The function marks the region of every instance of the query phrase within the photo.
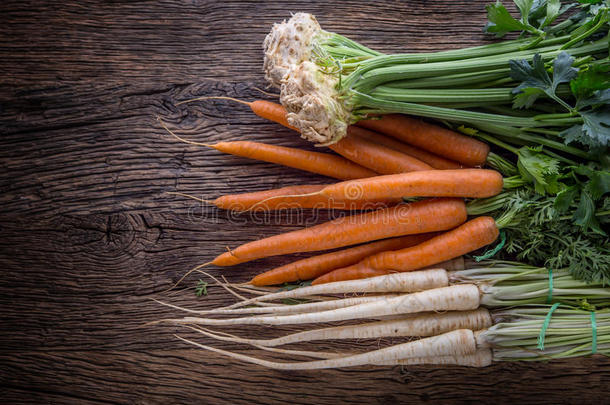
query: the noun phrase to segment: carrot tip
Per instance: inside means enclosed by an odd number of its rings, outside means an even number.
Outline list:
[[[179,136],[169,129],[159,116],[157,116],[157,119],[161,125],[167,132],[180,141],[184,143],[200,146],[210,147],[211,148],[215,148],[215,145],[203,143],[198,142],[190,141]]]
[[[188,198],[201,202],[209,204],[214,204],[214,201],[212,200],[202,199],[185,193],[175,192],[165,192],[165,194],[171,195],[175,195],[184,197]]]

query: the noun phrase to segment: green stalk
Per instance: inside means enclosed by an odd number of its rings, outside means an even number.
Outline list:
[[[610,305],[610,288],[605,288],[601,282],[588,284],[573,278],[566,269],[553,269],[552,274],[547,268],[535,268],[525,269],[521,267],[514,269],[510,264],[506,265],[490,266],[487,262],[478,267],[452,272],[450,280],[454,283],[473,283],[478,285],[482,292],[481,304],[490,307],[504,307],[520,305],[560,302],[566,304],[578,305],[579,300],[586,299],[590,305]],[[551,275],[554,282],[548,281]],[[551,301],[547,302],[550,296]]]
[[[585,311],[578,309],[561,306],[553,312],[547,327],[542,334],[550,307],[546,306],[529,306],[512,309],[496,311],[492,314],[495,324],[478,338],[493,346],[494,359],[499,361],[522,360],[535,361],[586,355],[591,353],[593,344],[592,316],[590,311]],[[598,353],[606,356],[610,355],[610,313],[606,310],[597,310],[595,315],[597,334],[596,340]],[[545,335],[544,350],[539,349],[539,338],[541,334]]]
[[[381,99],[354,91],[349,101],[360,107],[367,107],[377,113],[400,113],[416,115],[454,122],[471,124],[496,123],[500,125],[510,125],[532,127],[544,125],[544,121],[536,121],[530,118],[526,118],[476,112],[472,111],[414,104]]]
[[[420,103],[455,103],[472,102],[474,99],[478,103],[500,102],[511,103],[513,96],[510,88],[465,89],[400,89],[384,86],[378,86],[370,95],[376,98],[393,101]]]
[[[561,51],[552,46],[532,50],[520,51],[468,59],[462,59],[453,61],[413,64],[413,61],[403,55],[391,55],[379,57],[363,62],[361,67],[344,79],[342,88],[357,88],[361,92],[367,93],[376,87],[384,83],[399,80],[419,78],[469,72],[483,72],[494,69],[508,68],[508,62],[513,59],[530,59],[538,52],[544,60],[550,60],[558,55]],[[607,41],[603,39],[571,50],[572,56],[581,56],[593,54],[603,51],[607,48]]]
[[[596,16],[599,20],[593,27],[581,34],[575,37],[560,47],[561,51],[569,48],[573,45],[587,38],[596,32],[606,23],[607,23],[606,12],[601,12]]]
[[[498,80],[506,77],[508,69],[505,68],[501,69],[497,69],[484,72],[470,72],[447,75],[442,75],[417,79],[407,80],[398,80],[385,83],[384,86],[393,88],[406,89],[433,88],[449,88],[470,86],[477,84]]]
[[[567,153],[580,158],[586,159],[590,158],[589,153],[580,149],[555,141],[546,138],[541,136],[527,134],[517,128],[499,125],[491,123],[483,122],[481,123],[476,123],[479,128],[490,133],[502,135],[542,145],[547,146],[562,152]],[[528,125],[520,125],[524,127],[528,127]],[[519,126],[517,123],[515,126]]]

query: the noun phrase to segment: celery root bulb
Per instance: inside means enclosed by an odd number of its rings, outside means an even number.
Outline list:
[[[338,75],[323,71],[313,60],[320,57],[319,53],[321,48],[316,45],[330,35],[321,29],[314,16],[306,13],[297,13],[290,20],[274,25],[264,42],[265,56],[264,67],[266,79],[273,85],[280,87],[280,102],[286,109],[288,122],[299,129],[302,137],[318,144],[325,145],[335,143],[346,135],[347,127],[350,123],[351,113],[339,99],[337,89],[339,80]]]

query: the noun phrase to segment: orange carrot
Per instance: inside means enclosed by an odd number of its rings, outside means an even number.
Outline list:
[[[247,193],[226,195],[217,198],[213,200],[204,200],[196,199],[204,202],[213,204],[219,208],[234,211],[267,211],[300,208],[330,209],[349,210],[376,209],[394,205],[402,201],[402,198],[392,200],[386,199],[377,202],[360,200],[359,201],[330,199],[320,194],[315,194],[327,185],[299,185]],[[178,193],[178,194],[192,198],[192,196]],[[298,194],[305,194],[305,197],[299,197]],[[280,195],[283,198],[273,198]]]
[[[255,276],[250,283],[256,286],[262,286],[279,284],[301,280],[308,280],[313,279],[333,270],[354,264],[371,255],[383,251],[400,249],[416,245],[436,235],[432,233],[423,234],[411,235],[378,241],[334,252],[314,256],[284,265]]]
[[[331,282],[365,278],[387,274],[398,271],[411,271],[462,255],[492,243],[498,236],[499,232],[494,218],[482,216],[469,221],[456,228],[428,240],[418,245],[400,250],[379,253],[368,257],[357,264],[335,270],[315,279],[312,284],[320,284]]]
[[[327,250],[397,236],[433,232],[450,229],[464,222],[467,216],[465,204],[461,199],[431,199],[408,204],[403,204],[371,212],[344,217],[303,229],[281,234],[244,244],[233,250],[217,256],[210,264],[221,266],[230,266],[265,257],[294,253]]]
[[[256,100],[252,102],[249,102],[231,97],[219,96],[205,96],[203,97],[199,97],[177,103],[176,105],[180,105],[188,102],[214,99],[227,100],[246,105],[258,116],[280,124],[295,131],[299,132],[298,128],[292,126],[288,123],[286,110],[282,105],[270,101],[262,100]]]
[[[355,179],[375,176],[376,173],[341,157],[329,154],[307,151],[299,149],[266,144],[252,141],[234,141],[232,142],[220,142],[209,146],[217,150],[222,152],[244,157],[278,164],[339,179]]]
[[[342,156],[356,163],[373,170],[378,173],[383,174],[392,174],[423,170],[433,170],[431,166],[413,157],[360,137],[348,135],[347,137],[343,138],[335,144],[328,145],[328,147]]]
[[[412,156],[407,156],[404,154],[362,139],[356,139],[347,137],[334,144],[328,146],[329,148],[346,158],[360,165],[373,170],[381,174],[389,174],[406,172],[420,170],[431,170],[433,167]],[[267,101],[262,100],[258,100],[250,103],[246,103],[256,115],[278,123],[286,127],[299,132],[299,130],[288,123],[286,116],[286,110],[282,105]]]
[[[462,165],[456,162],[439,156],[422,149],[409,145],[394,138],[388,137],[376,132],[371,131],[357,126],[349,126],[347,130],[348,136],[357,136],[370,141],[387,147],[407,155],[414,157],[436,169],[458,169],[462,167]]]
[[[285,108],[280,104],[274,103],[269,101],[261,100],[256,100],[256,101],[248,103],[247,104],[255,114],[263,118],[273,121],[293,130],[300,132],[299,129],[290,125],[287,120],[286,115],[287,114]]]
[[[306,151],[301,149],[285,147],[250,141],[231,141],[209,144],[190,141],[180,137],[170,130],[162,121],[158,119],[162,126],[173,136],[183,142],[196,145],[210,147],[225,153],[282,165],[343,180],[375,176],[377,173],[339,156],[325,153]]]
[[[479,166],[485,163],[490,147],[485,143],[442,127],[402,115],[396,114],[389,114],[377,119],[359,121],[357,125],[395,137],[407,143],[421,148],[441,156],[461,163],[467,166]]]
[[[494,196],[501,192],[503,185],[503,179],[501,174],[493,170],[481,169],[459,169],[457,170],[438,170],[420,171],[345,181],[329,185],[315,194],[321,194],[329,198],[353,200],[365,200],[380,201],[384,199],[395,199],[401,197],[451,197],[482,198]]]

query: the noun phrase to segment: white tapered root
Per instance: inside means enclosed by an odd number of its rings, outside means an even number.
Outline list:
[[[271,339],[254,339],[244,338],[205,329],[207,336],[223,341],[261,346],[272,347],[288,344],[310,341],[356,339],[373,339],[387,337],[428,337],[459,329],[465,329],[478,330],[490,327],[492,323],[491,317],[487,309],[481,308],[471,311],[454,311],[443,313],[428,313],[404,318],[404,319],[374,322],[316,329],[299,332]]]
[[[476,353],[476,344],[473,332],[466,329],[462,329],[436,336],[396,345],[385,348],[345,357],[305,362],[282,363],[265,360],[204,345],[175,335],[178,339],[203,349],[215,352],[236,359],[274,369],[289,370],[306,370],[336,368],[381,364],[407,359],[436,357],[441,356],[458,356]]]
[[[491,349],[487,348],[488,349],[479,349],[473,354],[442,356],[420,358],[402,359],[392,362],[387,362],[377,365],[453,365],[471,367],[476,367],[480,368],[488,366],[492,364],[493,357]]]
[[[392,297],[373,302],[332,310],[313,313],[297,314],[278,316],[257,316],[226,319],[211,319],[199,317],[186,317],[179,319],[167,319],[163,321],[178,324],[221,325],[237,325],[241,324],[262,325],[275,325],[298,324],[331,322],[352,319],[370,319],[385,316],[435,311],[461,311],[477,309],[480,303],[480,293],[477,286],[468,284],[461,284]]]
[[[397,296],[397,294],[380,296],[369,296],[355,297],[317,302],[289,305],[282,305],[259,307],[253,307],[226,309],[222,308],[209,310],[193,310],[173,305],[154,300],[164,305],[190,313],[203,315],[207,314],[222,315],[259,314],[294,314],[316,312],[337,309],[377,301],[391,297]]]
[[[427,270],[400,273],[396,273],[365,279],[335,282],[299,288],[293,290],[264,295],[240,302],[228,307],[228,308],[254,304],[259,302],[290,298],[299,298],[317,294],[368,293],[409,292],[414,292],[447,286],[449,283],[448,273],[443,269],[431,269]]]

